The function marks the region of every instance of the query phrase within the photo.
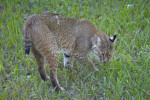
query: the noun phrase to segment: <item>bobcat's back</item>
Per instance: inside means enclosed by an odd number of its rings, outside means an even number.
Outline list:
[[[93,34],[93,30],[94,32],[96,28],[95,27],[90,21],[86,20],[81,20],[70,18],[65,17],[60,15],[45,13],[47,14],[38,15],[34,15],[29,18],[26,23],[23,31],[25,42],[25,53],[28,54],[29,54],[30,48],[32,43],[35,44],[40,44],[40,41],[44,41],[47,36],[52,37],[53,41],[55,41],[57,44],[59,52],[60,51],[70,50],[72,51],[75,47],[77,45],[81,45],[76,49],[80,49],[85,48],[89,50],[91,47],[90,38]],[[42,32],[45,30],[49,30],[49,33],[46,33]],[[38,33],[37,30],[41,31],[40,33],[39,31]]]

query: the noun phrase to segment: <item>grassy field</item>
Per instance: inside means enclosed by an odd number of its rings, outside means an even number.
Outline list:
[[[53,99],[76,100],[117,100],[150,100],[150,0],[0,0],[0,100],[11,99],[15,100],[32,99],[44,100],[48,99],[53,100]],[[88,19],[94,23],[96,27],[105,32],[108,36],[116,34],[118,35],[117,39],[114,46],[114,54],[111,60],[111,62],[105,65],[98,63],[97,66],[100,71],[98,72],[88,71],[87,67],[81,65],[77,67],[74,67],[72,71],[67,69],[63,68],[63,59],[62,54],[59,54],[59,59],[58,76],[60,83],[65,89],[66,91],[56,94],[53,89],[50,81],[44,82],[40,77],[35,60],[32,55],[32,52],[28,57],[24,53],[24,44],[22,32],[24,24],[27,18],[33,14],[43,13],[44,12],[48,12],[61,14],[68,17],[83,19]],[[47,74],[49,71],[47,67]]]

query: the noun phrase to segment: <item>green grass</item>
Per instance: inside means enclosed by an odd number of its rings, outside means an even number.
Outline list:
[[[69,0],[11,0],[1,0],[0,3],[0,100],[11,99],[17,100],[18,99],[40,99],[44,100],[46,99],[83,100],[97,100],[101,99],[104,100],[108,99],[121,100],[150,100],[150,0]],[[96,66],[101,70],[98,72],[88,71],[87,66],[79,66],[74,68],[71,72],[67,69],[63,68],[63,59],[61,53],[59,56],[59,62],[58,75],[59,80],[60,84],[64,87],[66,91],[58,94],[55,93],[50,81],[44,82],[40,77],[35,60],[32,55],[26,56],[24,53],[24,44],[22,32],[23,26],[29,15],[36,14],[44,12],[58,13],[68,17],[83,19],[88,19],[92,21],[96,26],[96,27],[105,32],[108,36],[118,34],[117,40],[114,46],[114,55],[110,63],[105,65],[100,63]],[[49,73],[48,67],[47,69],[47,73]]]

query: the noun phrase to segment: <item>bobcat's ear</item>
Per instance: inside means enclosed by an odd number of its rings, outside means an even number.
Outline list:
[[[93,47],[95,45],[100,45],[101,40],[99,36],[94,35],[91,39]]]
[[[92,49],[92,50],[96,55],[98,52],[98,50],[95,44],[91,49]]]
[[[115,35],[111,37],[109,37],[109,40],[112,42],[114,42],[117,36]]]
[[[96,41],[99,46],[101,41],[100,37],[97,37],[96,40]]]

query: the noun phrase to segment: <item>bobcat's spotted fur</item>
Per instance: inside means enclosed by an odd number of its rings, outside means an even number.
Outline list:
[[[92,62],[88,59],[87,54],[91,51],[89,50],[93,50],[98,57],[99,57],[102,62],[107,62],[110,58],[112,54],[113,50],[113,43],[116,37],[116,35],[112,36],[114,37],[109,38],[101,31],[96,28],[90,21],[82,19],[78,19],[68,18],[60,15],[54,14],[46,13],[44,14],[34,15],[29,18],[28,19],[25,24],[23,32],[25,44],[25,53],[29,55],[30,49],[30,47],[36,59],[36,61],[38,65],[38,69],[42,79],[44,80],[48,80],[49,79],[45,72],[44,67],[44,57],[47,61],[50,69],[50,77],[52,84],[56,89],[56,91],[62,90],[64,89],[60,87],[57,77],[57,72],[58,60],[57,53],[59,52],[64,53],[64,66],[68,66],[70,69],[72,66],[72,57],[73,57],[84,65],[88,63],[89,68],[92,67],[96,70],[98,70]]]

